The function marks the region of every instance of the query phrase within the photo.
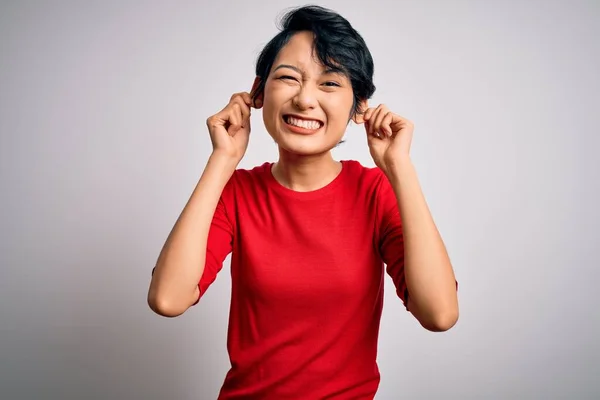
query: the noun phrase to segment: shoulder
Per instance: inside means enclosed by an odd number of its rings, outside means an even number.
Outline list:
[[[382,216],[388,212],[394,213],[397,208],[397,200],[392,186],[389,180],[383,171],[378,166],[370,167],[364,166],[357,161],[353,160],[349,160],[344,162],[346,163],[351,181],[350,183],[354,197],[357,194],[368,204],[374,208],[379,216]]]
[[[370,190],[378,191],[381,185],[384,184],[387,179],[385,175],[381,169],[375,166],[371,167],[363,165],[358,160],[343,160],[344,165],[347,170],[347,176],[359,189],[365,190],[372,189]]]
[[[237,168],[234,172],[230,181],[233,183],[240,185],[250,184],[259,181],[264,180],[265,176],[270,173],[270,169],[273,163],[271,162],[264,162],[262,164],[247,168]]]
[[[262,164],[247,168],[237,168],[232,175],[224,188],[222,197],[226,200],[232,200],[237,195],[259,190],[265,186],[272,163],[273,162],[264,162]]]

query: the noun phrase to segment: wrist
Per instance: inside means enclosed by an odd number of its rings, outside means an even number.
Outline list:
[[[241,160],[242,159],[218,150],[214,150],[209,157],[209,161],[216,163],[224,167],[227,167],[235,169],[238,165]]]
[[[239,159],[228,155],[217,152],[213,152],[209,157],[205,170],[209,170],[218,175],[222,180],[227,181],[233,175],[236,170],[239,163]]]
[[[408,170],[413,170],[414,166],[411,159],[409,155],[405,155],[403,156],[397,157],[389,162],[387,164],[385,172],[389,179],[398,178],[402,173]]]

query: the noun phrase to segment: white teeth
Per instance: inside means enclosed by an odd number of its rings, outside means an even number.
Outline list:
[[[320,123],[316,121],[308,120],[303,120],[295,118],[288,116],[287,119],[287,123],[290,123],[288,124],[308,129],[317,129],[320,127]]]

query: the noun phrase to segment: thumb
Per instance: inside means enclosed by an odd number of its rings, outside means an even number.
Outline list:
[[[369,110],[369,106],[367,101],[362,101],[359,105],[358,109],[357,111],[353,117],[353,121],[357,124],[361,124],[365,123],[365,115],[368,110]]]
[[[365,116],[361,113],[357,112],[355,116],[353,117],[353,121],[357,124],[362,124],[365,122],[364,117]]]

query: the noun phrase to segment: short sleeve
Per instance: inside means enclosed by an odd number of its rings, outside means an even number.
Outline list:
[[[377,192],[377,216],[378,224],[379,250],[383,261],[386,265],[386,272],[391,277],[395,287],[397,296],[401,299],[405,307],[408,308],[408,290],[406,284],[404,270],[404,244],[402,222],[396,197],[392,187],[387,177],[382,173]]]
[[[225,204],[230,202],[225,200],[227,188],[226,189],[219,199],[211,224],[207,242],[206,257],[204,271],[198,284],[199,290],[199,297],[194,305],[198,303],[200,299],[205,293],[210,285],[215,281],[217,274],[221,271],[225,259],[232,251],[234,229]]]

